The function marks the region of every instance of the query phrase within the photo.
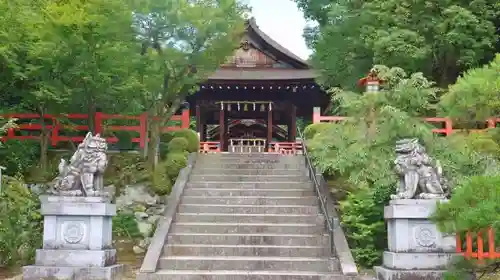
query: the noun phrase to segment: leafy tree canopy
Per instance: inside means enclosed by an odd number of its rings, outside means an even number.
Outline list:
[[[422,119],[435,107],[429,100],[435,99],[436,89],[421,73],[408,74],[400,68],[390,68],[383,66],[376,66],[382,76],[387,82],[385,88],[376,94],[360,94],[352,92],[339,91],[335,98],[339,103],[343,114],[348,115],[349,119],[340,123],[315,127],[316,134],[307,142],[316,165],[328,176],[334,178],[333,186],[345,188],[348,193],[347,199],[341,202],[341,220],[356,261],[361,265],[369,267],[379,262],[383,251],[386,247],[386,231],[383,216],[383,208],[388,202],[390,194],[394,193],[398,180],[393,170],[393,161],[395,157],[394,146],[396,141],[402,138],[413,137],[419,138],[431,156],[440,161],[446,175],[454,185],[459,184],[470,176],[485,174],[489,164],[490,156],[476,151],[475,142],[471,138],[458,134],[448,137],[435,136],[432,132],[433,127]]]
[[[441,98],[440,105],[442,114],[462,121],[484,121],[491,117],[500,115],[500,54],[497,54],[494,60],[484,67],[472,69],[466,72],[463,77],[460,77],[455,84],[451,85],[448,92]]]
[[[295,0],[308,18],[319,22],[319,27],[306,30],[306,37],[314,49],[313,64],[323,71],[322,82],[328,86],[340,85],[350,87],[355,86],[355,80],[364,75],[371,65],[379,63],[391,66],[398,66],[413,72],[422,72],[437,82],[440,87],[453,83],[461,72],[491,59],[495,51],[498,35],[500,8],[498,1],[490,0],[465,1],[461,0],[433,1],[383,0],[358,1],[308,0]]]

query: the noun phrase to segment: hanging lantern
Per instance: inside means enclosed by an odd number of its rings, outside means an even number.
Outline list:
[[[239,112],[241,110],[239,101],[237,104],[238,110]]]
[[[264,112],[265,110],[265,105],[263,104],[261,104],[260,109],[261,112]]]
[[[228,104],[227,107],[227,111],[231,111],[231,104]]]
[[[223,102],[219,103],[221,104],[221,111],[224,110],[224,106]]]
[[[254,101],[253,106],[253,111],[257,110],[256,109],[256,105]]]
[[[272,111],[272,104],[270,101],[269,106],[269,111]]]
[[[248,105],[246,102],[244,105],[244,111],[248,111]]]

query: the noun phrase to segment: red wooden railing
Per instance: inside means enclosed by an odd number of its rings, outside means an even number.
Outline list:
[[[276,153],[284,155],[295,155],[302,154],[303,150],[303,146],[302,142],[271,142],[270,146],[267,150],[267,152],[272,153]],[[212,141],[213,142],[200,142],[199,153],[218,153],[222,151],[220,147],[220,142],[216,142]]]
[[[216,141],[218,142],[200,142],[199,152],[202,153],[217,153],[221,152],[220,146],[220,142]]]
[[[140,148],[144,148],[147,136],[147,127],[148,117],[147,112],[137,116],[132,116],[113,114],[107,114],[99,112],[94,115],[94,124],[95,132],[102,134],[108,131],[112,131],[116,132],[121,131],[136,132],[140,136],[130,139],[134,143],[139,143]],[[49,137],[51,146],[55,146],[59,143],[64,142],[82,142],[85,136],[69,136],[63,135],[64,131],[78,131],[85,132],[89,130],[89,125],[70,125],[62,124],[60,120],[65,119],[71,122],[89,120],[88,114],[72,114],[57,116],[48,114],[43,116],[43,120],[46,124],[45,127],[50,133]],[[0,137],[0,141],[15,140],[35,140],[39,139],[40,135],[19,135],[15,132],[39,132],[43,129],[42,120],[39,114],[5,114],[0,116],[6,119],[16,118],[19,123],[15,128],[9,128],[5,136]],[[181,122],[179,126],[168,126],[162,127],[162,132],[173,131],[181,129],[189,128],[190,118],[189,109],[184,109],[181,114],[172,116],[169,121]],[[131,120],[139,122],[135,125],[106,125],[106,120]],[[115,143],[120,140],[115,137],[105,137],[109,143]]]
[[[431,117],[427,118],[424,118],[424,120],[432,124],[441,124],[441,127],[436,128],[431,131],[437,134],[442,134],[448,136],[457,131],[465,131],[462,129],[454,129],[453,124],[451,119],[442,117]],[[342,121],[348,119],[348,117],[342,116],[322,116],[320,112],[319,108],[315,107],[313,113],[313,123],[330,122],[337,122]],[[485,121],[486,129],[495,128],[500,122],[500,118],[491,118]],[[474,129],[467,131],[473,132],[477,132],[484,131],[484,129]]]
[[[295,155],[302,154],[303,149],[303,145],[302,142],[271,142],[271,146],[268,151],[269,152],[277,153],[285,155]]]
[[[462,255],[467,259],[476,259],[480,261],[487,259],[500,259],[500,250],[498,253],[495,243],[495,233],[493,228],[490,228],[485,231],[479,232],[475,234],[476,240],[476,245],[477,251],[474,251],[474,234],[468,231],[465,235],[465,248],[463,248],[463,243],[462,236],[457,233],[456,238],[456,252],[461,255]],[[485,239],[486,239],[488,248],[484,248],[485,246]],[[486,236],[483,235],[486,234]]]

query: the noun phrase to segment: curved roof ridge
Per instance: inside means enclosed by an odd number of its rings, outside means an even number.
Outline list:
[[[251,18],[247,20],[247,26],[253,30],[262,40],[276,50],[282,53],[290,58],[295,61],[303,67],[310,69],[311,67],[307,61],[301,58],[280,44],[270,37],[264,32],[259,28],[254,17],[251,17]]]

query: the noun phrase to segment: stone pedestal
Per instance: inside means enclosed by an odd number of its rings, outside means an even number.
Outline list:
[[[112,248],[112,216],[116,215],[116,206],[110,203],[108,198],[98,197],[41,196],[41,213],[44,217],[43,248],[36,251],[36,260],[34,265],[23,267],[23,279],[27,280],[54,279],[91,280],[99,280],[120,279],[124,266],[116,264],[116,250]]]
[[[427,280],[442,279],[448,265],[455,251],[455,236],[444,236],[429,219],[436,208],[437,200],[405,199],[407,200],[394,200],[390,201],[390,205],[385,207],[384,212],[384,217],[387,221],[388,227],[388,247],[389,251],[384,252],[383,259],[383,265],[375,268],[378,280]]]

